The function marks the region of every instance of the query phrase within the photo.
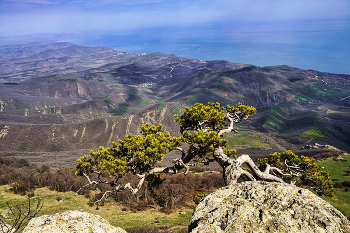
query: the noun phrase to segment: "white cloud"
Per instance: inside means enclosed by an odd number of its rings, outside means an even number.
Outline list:
[[[317,0],[238,0],[218,0],[214,1],[204,0],[195,0],[191,1],[179,0],[136,0],[130,1],[120,0],[116,1],[108,0],[86,0],[82,1],[60,0],[6,0],[0,2],[0,25],[0,35],[36,32],[55,32],[59,33],[72,32],[78,32],[89,30],[136,30],[142,28],[148,28],[164,26],[186,26],[203,25],[211,23],[226,25],[243,25],[258,22],[321,20],[327,21],[332,20],[350,20],[350,1],[342,0],[335,1]],[[26,8],[20,7],[20,2],[26,4]],[[29,7],[32,3],[34,7]]]

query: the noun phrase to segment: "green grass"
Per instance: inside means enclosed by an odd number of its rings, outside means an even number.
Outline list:
[[[60,193],[55,191],[52,191],[47,188],[40,188],[35,191],[35,197],[40,196],[43,200],[43,207],[41,211],[37,216],[50,215],[70,210],[77,210],[98,215],[107,220],[111,225],[125,229],[135,226],[167,226],[174,229],[174,230],[186,227],[188,224],[193,212],[193,209],[180,209],[187,214],[180,215],[179,210],[171,214],[162,213],[155,210],[140,211],[135,213],[128,211],[122,211],[120,206],[113,203],[106,203],[105,206],[100,206],[97,211],[95,207],[90,207],[88,204],[88,199],[81,195],[77,195],[73,192]],[[8,191],[7,192],[8,186],[0,186],[0,214],[3,210],[8,209],[6,202],[7,202],[12,206],[19,204],[26,204],[26,196],[16,195]],[[59,202],[55,199],[61,195],[63,202]],[[160,223],[155,223],[157,217]]]
[[[317,97],[322,98],[326,97],[330,98],[334,100],[338,100],[341,98],[349,95],[349,93],[347,90],[322,83],[313,82],[311,86],[303,86],[303,88],[315,94]]]
[[[350,191],[346,192],[343,187],[342,189],[336,189],[335,193],[335,197],[331,198],[330,197],[322,196],[321,198],[326,201],[334,207],[343,213],[346,217],[350,218]]]
[[[344,181],[349,180],[350,182],[350,176],[345,176],[347,167],[350,166],[350,154],[348,153],[340,156],[347,160],[346,162],[344,161],[335,161],[331,159],[333,158],[329,158],[326,160],[317,162],[317,165],[324,168],[331,176],[334,179],[338,179],[341,183]],[[344,187],[340,189],[336,189],[335,196],[334,198],[331,198],[323,196],[321,198],[328,202],[343,213],[345,215],[350,218],[350,191],[346,192]]]
[[[302,133],[299,138],[300,142],[305,143],[319,138],[323,138],[326,136],[317,128],[319,127],[310,127],[310,128]]]
[[[141,102],[140,100],[139,105],[147,105],[151,103],[150,99],[146,97],[142,97]]]
[[[179,108],[175,105],[171,105],[170,108],[170,116],[173,117],[175,116],[173,115],[177,115],[181,113],[180,112]]]
[[[248,126],[242,125],[236,125],[234,126],[236,129],[243,130],[247,130],[250,128]]]
[[[267,116],[269,117],[269,118],[265,124],[263,124],[263,127],[273,131],[278,131],[281,129],[277,126],[276,126],[274,122],[277,121],[277,118],[272,115]]]
[[[298,95],[294,95],[294,98],[302,101],[307,101],[308,102],[313,100],[301,94],[296,94]]]
[[[225,139],[229,140],[228,141],[229,147],[235,149],[255,148],[271,149],[271,146],[257,134],[255,134],[251,132],[238,132],[240,133],[225,136]]]
[[[221,81],[225,83],[229,83],[238,85],[239,83],[234,79],[227,77],[221,77],[220,80]]]
[[[98,113],[93,113],[88,115],[92,116],[100,116],[102,114]]]
[[[166,108],[166,104],[162,103],[158,106],[157,110],[161,111],[161,109],[162,111],[165,106]]]
[[[317,164],[325,169],[331,176],[331,177],[339,180],[339,182],[342,182],[346,180],[350,180],[350,176],[345,176],[346,172],[348,166],[350,166],[350,154],[348,153],[341,155],[341,157],[349,161],[344,162],[346,161],[335,161],[331,159],[333,158],[329,158],[326,160],[317,162]]]
[[[267,119],[263,127],[269,130],[274,131],[276,132],[281,131],[280,125],[282,124],[282,120],[280,119],[284,119],[286,115],[285,112],[290,109],[293,105],[282,105],[278,106],[271,106],[269,110],[269,114],[267,115]]]

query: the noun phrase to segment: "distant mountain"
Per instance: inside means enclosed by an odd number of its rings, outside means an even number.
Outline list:
[[[106,146],[129,132],[137,133],[140,125],[146,122],[164,124],[169,131],[176,134],[179,128],[173,121],[173,115],[180,113],[181,109],[195,103],[219,102],[223,105],[242,103],[257,107],[258,113],[247,126],[251,130],[268,139],[274,150],[292,149],[296,150],[306,143],[315,143],[329,144],[344,150],[350,150],[350,75],[333,74],[284,66],[262,67],[225,61],[204,61],[179,57],[175,55],[158,53],[132,54],[118,51],[104,47],[95,48],[80,46],[69,43],[30,43],[32,44],[0,46],[0,114],[0,149],[3,153],[28,152],[40,153],[86,149],[94,149],[101,145]]]
[[[21,82],[30,78],[59,73],[68,73],[86,70],[95,67],[99,67],[112,61],[115,62],[117,56],[126,54],[106,47],[95,47],[97,48],[81,46],[70,43],[58,43],[34,42],[32,43],[14,45],[6,45],[0,46],[0,83],[13,82]],[[127,56],[123,56],[123,59],[129,60],[136,55],[132,55],[131,58]]]

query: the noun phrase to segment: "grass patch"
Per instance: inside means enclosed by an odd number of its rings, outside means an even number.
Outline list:
[[[157,110],[161,111],[162,110],[166,107],[166,104],[162,103],[158,106]]]
[[[340,156],[348,161],[344,162],[346,161],[335,161],[331,158],[325,159],[327,160],[317,162],[317,163],[320,167],[324,167],[325,170],[330,174],[332,178],[337,179],[340,181],[338,182],[342,182],[346,180],[350,180],[350,176],[345,176],[346,174],[347,167],[350,166],[350,156],[349,152],[344,154]]]
[[[277,132],[281,130],[280,125],[282,124],[282,120],[280,119],[284,119],[286,110],[287,110],[293,105],[282,105],[280,106],[271,106],[269,109],[269,114],[267,115],[267,119],[263,127],[269,130],[271,130]]]
[[[314,82],[313,81],[312,86],[304,86],[304,90],[305,89],[313,93],[318,97],[320,98],[324,98],[325,97],[330,98],[333,100],[338,100],[341,98],[349,95],[349,92],[346,90],[342,88],[335,87],[331,85],[329,85],[322,83]]]
[[[350,166],[350,154],[347,153],[340,156],[347,160],[348,161],[335,161],[331,158],[325,159],[327,160],[317,162],[317,165],[324,168],[331,176],[334,179],[338,179],[340,183],[341,183],[347,180],[350,180],[350,176],[346,176],[346,171],[348,166]],[[328,202],[343,213],[345,215],[349,218],[350,218],[350,191],[346,192],[344,186],[343,188],[337,189],[336,188],[335,197],[331,198],[323,196],[321,198]]]
[[[336,189],[335,193],[335,197],[331,198],[326,196],[321,196],[322,199],[326,201],[334,207],[343,213],[346,217],[350,218],[350,191],[347,192],[342,189]]]
[[[264,125],[263,123],[263,127],[269,129],[273,131],[278,131],[280,130],[279,127],[275,125],[273,121],[275,119],[276,121],[276,118],[274,116],[270,115],[268,116],[271,118],[275,118],[273,119],[268,119],[268,120]]]
[[[146,97],[142,97],[141,102],[140,100],[139,105],[146,105],[150,104],[150,102],[149,98]]]
[[[267,142],[267,141],[263,139],[257,134],[251,133],[253,132],[242,132],[235,134],[225,136],[225,139],[229,140],[228,141],[229,147],[235,149],[255,148],[271,149],[271,147]]]
[[[234,79],[227,77],[221,77],[220,80],[221,81],[224,83],[234,84],[238,85],[240,83],[238,82]]]
[[[234,126],[236,129],[243,130],[247,130],[250,128],[248,126],[242,125],[236,125]]]
[[[95,113],[91,114],[88,115],[92,116],[100,116],[102,114],[98,113]]]
[[[179,108],[175,105],[171,105],[170,108],[170,116],[173,117],[175,116],[173,115],[177,115],[181,113],[180,112]]]
[[[174,230],[183,228],[183,226],[187,226],[192,215],[194,209],[181,209],[187,214],[179,214],[179,211],[169,214],[158,212],[154,210],[142,211],[134,213],[127,211],[122,211],[120,206],[113,203],[106,203],[105,206],[100,206],[98,210],[96,210],[96,206],[91,207],[87,204],[88,200],[85,196],[81,195],[76,196],[74,192],[69,192],[63,193],[52,191],[47,188],[40,188],[35,191],[35,197],[39,196],[43,198],[43,207],[37,216],[38,217],[44,215],[50,215],[70,210],[77,210],[98,215],[107,220],[111,225],[125,229],[136,226],[167,226],[174,229]],[[0,186],[0,213],[7,208],[6,201],[12,206],[19,204],[26,204],[26,196],[17,195],[7,191],[9,187],[8,185]],[[63,202],[59,202],[55,199],[61,195]],[[158,217],[159,223],[155,222]]]
[[[310,128],[302,133],[299,138],[300,142],[305,143],[319,138],[323,138],[326,136],[316,127],[310,127]]]
[[[301,94],[296,94],[298,95],[294,95],[294,98],[299,100],[309,102],[313,100]]]
[[[193,94],[186,97],[183,101],[186,105],[192,106],[193,105],[197,102],[201,102],[198,100],[200,100],[200,96],[205,92],[205,89],[200,88],[197,88],[193,89]]]

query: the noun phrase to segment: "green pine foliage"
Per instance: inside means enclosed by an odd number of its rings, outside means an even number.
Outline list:
[[[330,197],[334,197],[334,191],[332,179],[329,173],[325,171],[317,165],[315,159],[311,159],[306,156],[300,156],[300,157],[289,150],[282,155],[284,159],[290,167],[294,167],[294,172],[291,168],[292,173],[297,174],[297,173],[301,176],[286,176],[280,177],[287,181],[294,181],[298,184],[307,186],[311,187],[315,189],[319,195],[324,195]],[[263,170],[266,163],[278,168],[282,170],[286,174],[290,173],[286,166],[280,161],[281,157],[280,153],[271,154],[269,158],[258,159],[259,169]]]
[[[175,115],[175,122],[180,123],[180,131],[183,135],[180,141],[189,145],[188,154],[195,159],[196,162],[201,163],[201,162],[206,163],[212,154],[217,148],[222,147],[224,148],[224,153],[232,158],[236,158],[236,151],[233,149],[228,149],[228,141],[219,136],[218,132],[226,127],[225,116],[227,112],[233,114],[241,111],[243,118],[256,113],[256,108],[239,103],[235,106],[226,105],[226,108],[220,106],[220,103],[213,103],[209,102],[207,106],[200,103],[196,103],[191,107],[186,107],[183,111],[183,115]],[[194,132],[190,134],[189,129]]]
[[[203,198],[207,196],[208,194],[204,192],[196,192],[195,195],[191,195],[191,199],[196,203],[194,204],[199,204]]]
[[[191,108],[187,107],[183,110],[183,114],[180,116],[175,114],[175,122],[180,123],[181,127],[181,132],[184,132],[186,129],[191,128],[195,130],[201,130],[202,128],[200,124],[204,122],[214,130],[221,129],[225,128],[225,115],[224,108],[220,107],[220,103],[211,103],[209,102],[207,106],[202,105],[204,104],[198,103],[194,104]]]
[[[111,176],[119,177],[119,178],[123,177],[129,173],[138,174],[144,174],[154,167],[155,163],[163,161],[164,154],[170,153],[169,152],[179,145],[179,139],[171,136],[169,132],[165,132],[162,125],[156,126],[149,126],[149,124],[142,125],[140,135],[136,135],[130,134],[125,137],[124,140],[118,140],[118,142],[113,142],[111,148],[105,148],[101,146],[97,152],[91,151],[89,155],[85,155],[77,160],[78,165],[76,171],[76,176],[82,176],[86,173],[89,173],[93,171],[108,171]]]
[[[196,103],[191,107],[186,107],[183,111],[183,115],[175,115],[175,122],[180,123],[181,127],[180,131],[183,132],[187,129],[190,128],[194,130],[203,130],[203,126],[200,124],[206,124],[204,125],[214,131],[218,131],[225,128],[226,125],[225,120],[225,112],[231,113],[235,113],[239,111],[244,112],[243,117],[251,115],[256,114],[256,109],[255,107],[243,105],[241,102],[234,106],[227,105],[226,108],[220,106],[220,103],[213,103],[209,102],[207,106],[200,103]]]
[[[147,184],[148,182],[148,187],[151,189],[155,187],[155,188],[159,188],[160,185],[164,183],[165,178],[162,178],[159,173],[151,173],[153,174],[149,174],[146,178]]]
[[[188,154],[189,155],[199,162],[204,162],[208,160],[216,149],[221,146],[226,147],[228,147],[228,142],[227,140],[220,137],[217,132],[211,131],[204,132],[202,131],[194,131],[193,134],[189,133],[186,129],[183,134],[181,141],[184,142],[189,145]]]

